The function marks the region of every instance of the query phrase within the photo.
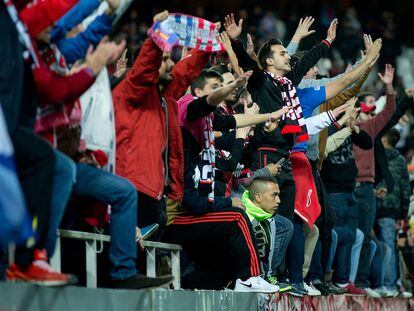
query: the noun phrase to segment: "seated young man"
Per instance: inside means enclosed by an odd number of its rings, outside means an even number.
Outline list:
[[[167,211],[168,219],[165,240],[169,242],[181,244],[195,264],[194,271],[183,277],[183,288],[221,289],[231,282],[236,281],[234,290],[242,291],[270,293],[279,291],[279,286],[272,285],[260,277],[260,268],[255,241],[252,235],[253,230],[239,198],[214,197],[215,155],[213,130],[224,130],[239,127],[243,127],[265,122],[269,119],[276,121],[282,116],[285,110],[263,115],[214,116],[214,121],[212,115],[218,105],[234,90],[245,85],[251,73],[246,73],[233,82],[223,87],[221,75],[213,71],[204,71],[194,82],[191,88],[193,94],[186,95],[178,101],[180,122],[182,128],[185,165],[184,198],[181,205],[168,203]]]
[[[279,195],[280,191],[277,181],[272,177],[261,176],[254,179],[251,183],[248,190],[245,191],[242,198],[242,202],[246,208],[246,212],[252,224],[254,231],[259,252],[259,256],[263,269],[264,274],[268,276],[269,280],[272,281],[272,271],[276,272],[278,267],[275,264],[274,256],[280,256],[279,261],[283,260],[289,240],[283,241],[283,244],[274,242],[282,237],[286,238],[284,231],[288,231],[288,236],[292,237],[293,227],[290,221],[284,218],[285,222],[278,221],[274,216],[283,217],[275,214],[280,203]],[[280,292],[292,289],[290,285],[282,283],[276,283],[280,288]],[[272,222],[277,222],[276,226],[272,225]],[[288,221],[289,226],[285,225]],[[282,226],[285,228],[276,228]]]

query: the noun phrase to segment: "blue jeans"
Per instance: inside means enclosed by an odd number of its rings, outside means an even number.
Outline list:
[[[369,278],[370,270],[370,250],[371,234],[374,225],[376,212],[376,204],[374,192],[374,184],[369,182],[363,182],[355,188],[354,194],[358,202],[358,228],[364,233],[364,239],[361,251],[356,283],[361,287],[365,288],[370,286]]]
[[[362,246],[364,239],[364,235],[361,230],[357,229],[356,230],[356,235],[355,240],[352,246],[351,255],[351,261],[350,276],[349,278],[350,282],[355,283],[355,281],[357,274],[359,264],[360,254]]]
[[[360,250],[362,241],[357,241],[358,211],[357,202],[352,192],[345,192],[341,193],[330,193],[329,197],[331,205],[334,210],[337,217],[334,230],[337,232],[340,231],[346,236],[342,238],[348,242],[345,242],[346,246],[339,252],[343,255],[336,254],[335,259],[338,263],[343,261],[344,267],[343,265],[344,270],[339,273],[341,274],[336,274],[335,279],[339,282],[346,283],[350,280],[354,282],[353,274],[356,274],[358,266]],[[349,274],[347,279],[345,279],[344,272]],[[348,238],[350,238],[351,245],[348,247],[347,243],[349,242]],[[337,258],[340,256],[347,256],[344,258]]]
[[[291,221],[284,217],[276,214],[273,218],[273,220],[270,224],[271,228],[271,232],[275,232],[274,240],[273,238],[269,256],[269,268],[268,275],[276,276],[277,269],[283,264],[285,257],[287,248],[291,240],[293,232],[293,225]]]
[[[348,283],[349,279],[351,262],[351,258],[352,246],[354,242],[353,238],[353,234],[346,227],[334,227],[338,237],[338,242],[333,264],[334,270],[333,277],[333,281],[337,283]]]
[[[135,239],[137,219],[137,195],[135,187],[126,179],[112,174],[89,165],[76,163],[77,170],[76,177],[76,183],[73,188],[73,194],[76,196],[93,198],[105,203],[111,205],[111,213],[110,218],[109,233],[111,237],[111,242],[109,250],[109,258],[112,265],[110,275],[114,280],[120,280],[129,278],[137,274],[136,264],[137,252],[137,247]]]
[[[327,263],[326,270],[326,272],[328,272],[332,270],[332,267],[336,252],[338,243],[338,235],[334,228],[333,230],[332,228],[332,241],[329,256]]]
[[[389,261],[389,253],[388,246],[387,246],[375,238],[371,240],[370,247],[370,257],[371,261],[370,274],[370,284],[371,288],[378,288],[382,287],[384,280],[384,272],[383,268],[384,264],[384,255],[386,261]]]
[[[288,246],[286,254],[286,266],[289,272],[289,280],[291,284],[299,284],[303,285],[303,272],[302,270],[304,262],[305,235],[303,229],[303,224],[293,221],[293,231],[292,238]]]
[[[390,252],[390,257],[389,262],[386,266],[386,268],[384,271],[384,286],[389,289],[394,289],[398,277],[397,276],[396,247],[395,243],[396,239],[396,220],[392,218],[387,218],[383,218],[377,219],[377,221],[379,228],[379,237],[380,241],[384,242],[389,248],[391,253]]]
[[[57,235],[56,233],[61,221],[71,194],[73,185],[76,177],[76,165],[71,159],[58,150],[55,150],[56,161],[55,164],[55,172],[53,180],[52,199],[51,205],[49,229],[45,246],[45,247],[50,258],[53,254],[54,253]]]

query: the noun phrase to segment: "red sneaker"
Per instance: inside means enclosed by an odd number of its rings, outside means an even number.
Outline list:
[[[347,292],[346,291],[345,295],[354,296],[364,296],[366,295],[366,291],[364,289],[356,287],[355,284],[350,282],[345,288],[346,288]]]
[[[53,271],[49,264],[47,260],[47,255],[45,251],[41,250],[35,250],[35,259],[25,270],[13,263],[7,270],[6,274],[9,281],[23,281],[39,285],[48,286],[58,286],[76,283],[76,278],[69,274],[65,274]]]

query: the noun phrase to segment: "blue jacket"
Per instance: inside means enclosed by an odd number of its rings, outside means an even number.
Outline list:
[[[81,0],[68,12],[58,21],[51,34],[51,42],[56,44],[68,64],[72,64],[79,59],[84,58],[87,50],[90,45],[96,46],[104,36],[110,32],[114,16],[110,16],[103,14],[95,18],[95,20],[89,25],[87,29],[73,38],[65,38],[67,32],[74,28],[93,12],[100,4],[99,0]]]

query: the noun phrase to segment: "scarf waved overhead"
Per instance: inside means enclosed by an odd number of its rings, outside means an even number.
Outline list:
[[[309,138],[307,131],[305,120],[303,116],[302,110],[299,99],[296,93],[296,89],[292,83],[288,78],[284,77],[279,77],[267,71],[266,73],[276,86],[278,90],[280,89],[283,102],[283,107],[288,107],[290,108],[289,112],[284,115],[283,116],[280,123],[281,127],[281,135],[290,134],[297,134],[297,143],[303,142],[308,140]]]
[[[178,45],[210,52],[224,51],[223,45],[219,42],[218,42],[216,37],[218,34],[215,24],[204,19],[188,15],[175,13],[171,13],[166,20],[160,22],[158,21],[153,24],[149,31],[149,35],[156,44],[164,51],[171,51],[174,46]]]

